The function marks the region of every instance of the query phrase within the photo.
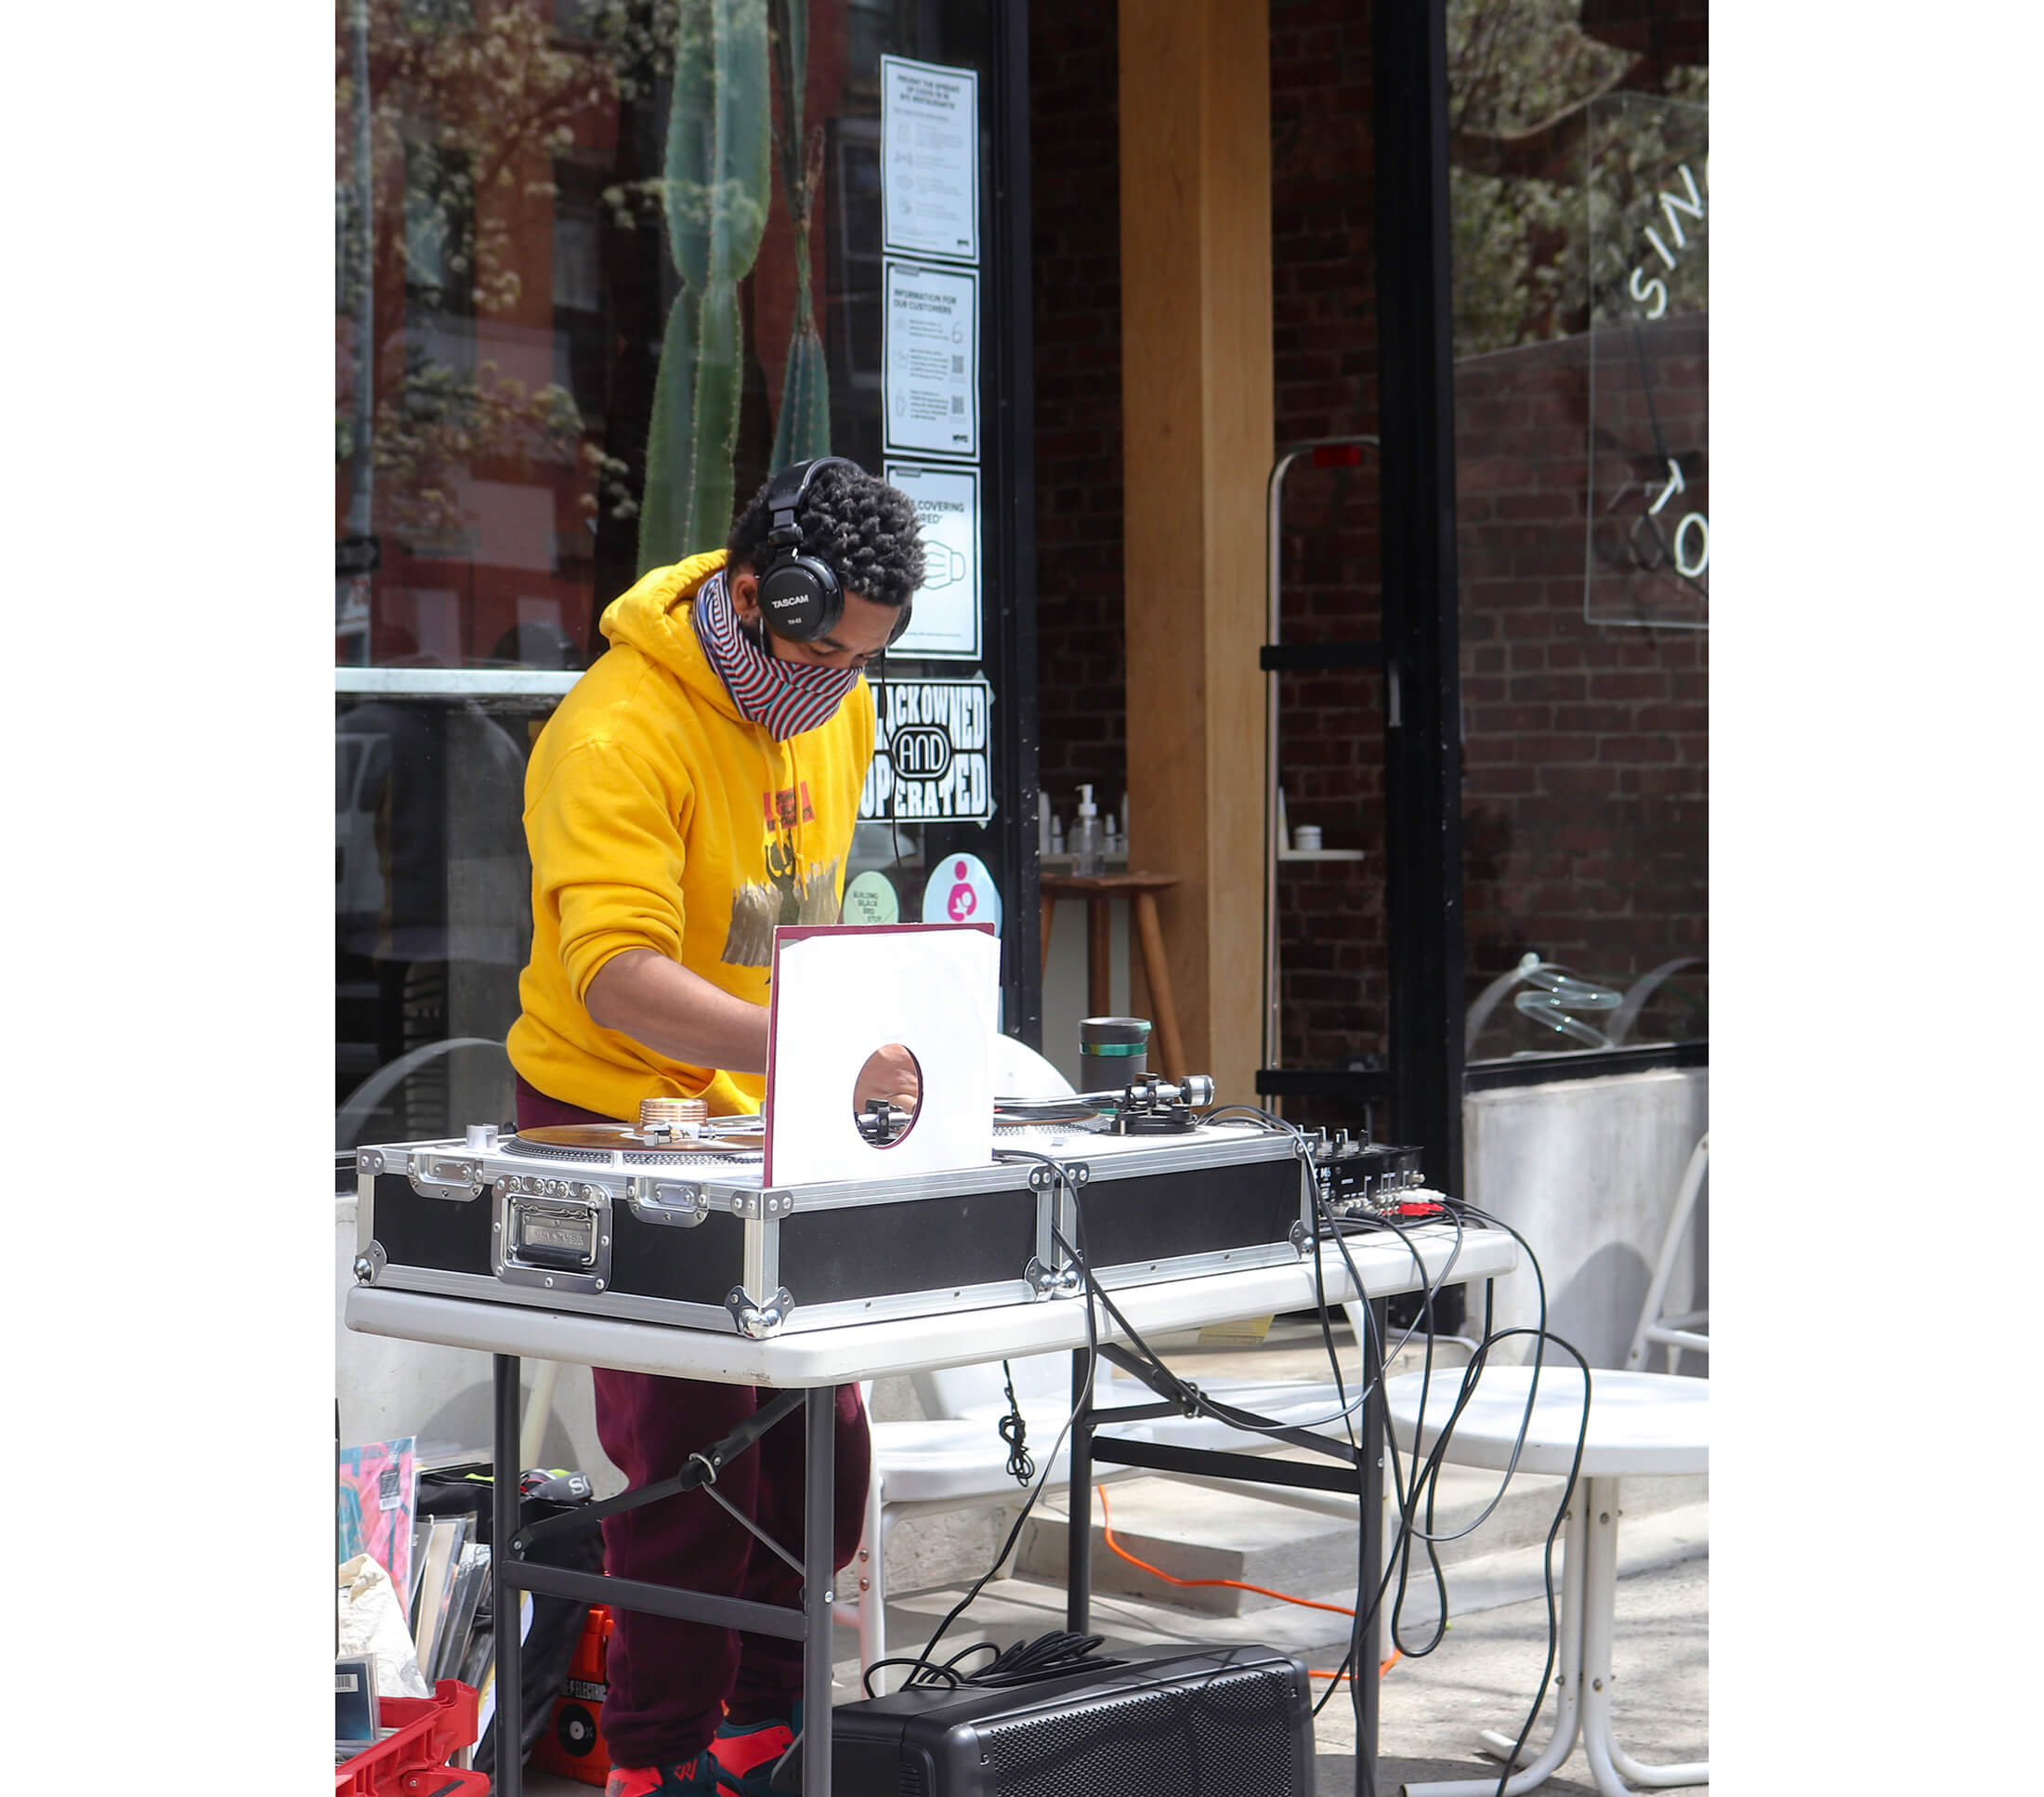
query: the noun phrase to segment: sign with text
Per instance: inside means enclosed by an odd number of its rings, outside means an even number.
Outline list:
[[[912,499],[917,508],[925,569],[924,584],[914,597],[911,623],[893,649],[900,656],[980,661],[982,653],[980,476],[976,467],[889,461],[884,466],[884,479]]]
[[[876,728],[874,751],[860,799],[860,819],[906,822],[930,820],[989,822],[994,815],[989,726],[993,694],[983,675],[966,680],[883,681],[875,684]]]
[[[1709,110],[1662,97],[1626,93],[1592,102],[1589,110],[1587,192],[1591,222],[1590,425],[1585,618],[1592,623],[1705,628],[1709,622],[1708,414]]]
[[[970,271],[889,259],[885,266],[884,329],[884,376],[886,448],[891,451],[937,453],[976,461],[978,456],[977,274]]]
[[[884,240],[885,249],[976,261],[978,256],[976,73],[973,71],[923,63],[893,56],[881,57]]]

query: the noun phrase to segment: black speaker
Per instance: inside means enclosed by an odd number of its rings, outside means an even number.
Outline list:
[[[1267,1646],[1205,1647],[1166,1646],[1125,1650],[1101,1665],[1006,1687],[914,1688],[832,1708],[832,1788],[836,1797],[1313,1797],[1315,1765],[1310,1687],[1304,1662]],[[774,1775],[774,1790],[800,1792],[799,1751]]]

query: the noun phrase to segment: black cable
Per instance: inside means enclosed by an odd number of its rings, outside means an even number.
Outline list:
[[[1487,1281],[1484,1336],[1464,1372],[1455,1404],[1422,1467],[1416,1459],[1409,1490],[1401,1484],[1395,1435],[1386,1413],[1386,1448],[1401,1505],[1400,1528],[1369,1614],[1374,1614],[1395,1572],[1399,1592],[1393,1603],[1391,1634],[1395,1650],[1408,1657],[1422,1658],[1436,1648],[1448,1624],[1446,1587],[1434,1542],[1465,1536],[1494,1512],[1516,1469],[1537,1398],[1539,1372],[1549,1340],[1575,1358],[1584,1374],[1585,1386],[1576,1449],[1543,1544],[1543,1588],[1548,1618],[1547,1653],[1531,1707],[1500,1776],[1499,1797],[1516,1770],[1518,1756],[1538,1718],[1558,1653],[1558,1627],[1553,1580],[1553,1549],[1576,1489],[1590,1411],[1590,1370],[1579,1350],[1547,1330],[1544,1277],[1529,1246],[1510,1225],[1473,1206],[1449,1201],[1453,1210],[1513,1236],[1534,1270],[1540,1304],[1540,1326],[1500,1331],[1492,1328],[1494,1287]],[[1450,1536],[1436,1536],[1432,1528],[1434,1501],[1454,1425],[1467,1405],[1491,1349],[1500,1342],[1526,1333],[1535,1337],[1535,1356],[1525,1410],[1511,1459],[1499,1490],[1475,1521]],[[1399,1637],[1399,1623],[1413,1539],[1422,1541],[1435,1583],[1440,1613],[1434,1636],[1423,1647],[1409,1648]],[[1368,1620],[1360,1606],[1344,1670],[1355,1664]],[[1427,1369],[1422,1373],[1420,1414],[1423,1420],[1431,1365],[1431,1336]],[[1414,1510],[1424,1496],[1426,1527],[1415,1527]]]
[[[1381,1604],[1395,1576],[1399,1582],[1399,1597],[1395,1604],[1392,1633],[1394,1645],[1401,1654],[1421,1659],[1439,1643],[1441,1629],[1424,1648],[1409,1648],[1398,1638],[1397,1619],[1409,1570],[1411,1541],[1417,1537],[1424,1542],[1441,1607],[1443,1629],[1446,1620],[1445,1582],[1433,1544],[1432,1505],[1440,1468],[1445,1459],[1445,1440],[1439,1442],[1423,1467],[1415,1460],[1410,1488],[1403,1480],[1395,1431],[1391,1426],[1387,1407],[1384,1418],[1386,1456],[1391,1469],[1393,1489],[1400,1507],[1399,1527],[1389,1546],[1384,1574],[1367,1611],[1358,1595],[1356,1625],[1352,1632],[1351,1648],[1339,1671],[1349,1671],[1359,1652],[1361,1634]],[[1448,1210],[1502,1228],[1519,1243],[1533,1268],[1540,1295],[1540,1328],[1534,1331],[1519,1331],[1495,1334],[1490,1326],[1490,1305],[1487,1300],[1495,1294],[1490,1282],[1487,1281],[1486,1341],[1480,1344],[1471,1364],[1478,1371],[1493,1342],[1513,1332],[1533,1332],[1536,1337],[1535,1376],[1513,1458],[1513,1471],[1535,1401],[1541,1344],[1547,1339],[1544,1279],[1531,1249],[1510,1226],[1474,1208],[1447,1200]],[[1500,1500],[1513,1474],[1508,1470],[1498,1492],[1474,1524],[1447,1539],[1457,1539],[1487,1519]],[[1474,1375],[1465,1371],[1464,1386],[1446,1432],[1451,1436],[1453,1422],[1468,1400],[1470,1381]],[[1431,1333],[1422,1378],[1422,1415],[1424,1411],[1431,1371]],[[1396,1224],[1384,1217],[1353,1219],[1357,1227],[1367,1225],[1388,1227],[1402,1235]],[[1427,1504],[1427,1528],[1417,1526],[1414,1513],[1423,1495]],[[1553,1609],[1552,1564],[1548,1562],[1546,1583],[1551,1614]],[[1315,1707],[1316,1715],[1334,1693],[1332,1684]],[[1374,1314],[1366,1307],[1366,1326],[1374,1333]],[[1566,1510],[1569,1491],[1565,1489],[1556,1518]],[[1555,1643],[1551,1627],[1551,1657]],[[1417,1253],[1409,1240],[1409,1252]],[[1356,1277],[1351,1264],[1351,1279]]]
[[[893,863],[889,871],[891,880],[899,875],[902,853],[898,831],[898,801],[895,791],[891,786],[887,805],[888,820],[894,854]],[[871,676],[875,709],[875,743],[879,741],[881,701],[884,695],[886,674],[886,648],[884,644],[877,653],[877,671]]]
[[[1097,1365],[1098,1346],[1093,1309],[1086,1308],[1087,1334],[1086,1370],[1081,1391],[1056,1438],[1035,1484],[987,1571],[978,1578],[939,1624],[918,1657],[878,1662],[867,1672],[865,1687],[868,1696],[873,1695],[870,1676],[883,1664],[910,1663],[911,1670],[904,1685],[924,1684],[932,1671],[931,1658],[938,1642],[1004,1565],[1056,1464],[1057,1457],[1081,1409],[1090,1403]],[[1028,1149],[1007,1148],[997,1151],[1002,1159],[1019,1158],[1038,1161],[1053,1170],[1054,1178],[1066,1181],[1069,1188],[1077,1189],[1066,1168],[1051,1158]]]
[[[1012,1368],[1005,1358],[1002,1363],[1009,1410],[998,1423],[999,1433],[1010,1448],[1005,1471],[1026,1488],[1035,1475],[1034,1463],[1027,1450],[1027,1422],[1020,1410],[1015,1390]]]
[[[1333,1363],[1343,1419],[1354,1442],[1352,1418],[1375,1395],[1383,1412],[1384,1442],[1400,1517],[1380,1579],[1366,1606],[1360,1563],[1348,1651],[1339,1671],[1349,1672],[1359,1660],[1362,1639],[1395,1581],[1391,1627],[1392,1644],[1405,1657],[1422,1658],[1437,1646],[1447,1625],[1448,1594],[1435,1543],[1463,1538],[1493,1515],[1514,1474],[1530,1427],[1546,1341],[1553,1340],[1584,1368],[1585,1398],[1576,1453],[1543,1548],[1543,1581],[1549,1619],[1547,1658],[1531,1709],[1500,1777],[1500,1797],[1539,1714],[1559,1650],[1552,1550],[1574,1490],[1587,1429],[1589,1369],[1579,1350],[1547,1331],[1544,1277],[1528,1244],[1511,1226],[1475,1207],[1443,1198],[1439,1209],[1456,1236],[1439,1274],[1429,1276],[1421,1249],[1395,1220],[1374,1213],[1338,1218],[1314,1182],[1316,1209],[1326,1234],[1316,1233],[1316,1274],[1323,1336]],[[1504,1230],[1518,1244],[1534,1270],[1539,1299],[1539,1327],[1494,1331],[1494,1282],[1487,1281],[1484,1335],[1463,1373],[1456,1402],[1423,1463],[1416,1453],[1409,1487],[1403,1477],[1382,1383],[1384,1372],[1423,1324],[1426,1338],[1421,1384],[1422,1418],[1432,1376],[1434,1296],[1447,1282],[1461,1253],[1465,1220]],[[1533,1371],[1519,1431],[1500,1487],[1474,1521],[1447,1536],[1432,1529],[1438,1478],[1448,1440],[1495,1344],[1524,1333],[1535,1337]],[[1419,1316],[1380,1358],[1378,1378],[1366,1380],[1353,1403],[1348,1400],[1332,1344],[1319,1242],[1332,1240],[1364,1312],[1365,1348],[1377,1338],[1376,1321],[1360,1273],[1347,1246],[1347,1236],[1387,1227],[1403,1241],[1422,1279]],[[1090,1402],[1097,1366],[1099,1326],[1093,1310],[1096,1300],[1166,1392],[1193,1414],[1204,1414],[1248,1432],[1278,1436],[1276,1426],[1211,1397],[1166,1366],[1100,1284],[1084,1252],[1084,1215],[1077,1184],[1056,1161],[1027,1149],[1010,1149],[1002,1154],[1048,1165],[1072,1195],[1076,1245],[1053,1226],[1053,1239],[1081,1274],[1086,1308],[1089,1358],[1081,1404]],[[1434,1636],[1422,1648],[1407,1648],[1399,1638],[1399,1620],[1414,1540],[1425,1548],[1441,1610]],[[1291,1136],[1311,1180],[1311,1150],[1297,1127],[1256,1107],[1230,1106],[1202,1121],[1219,1121],[1223,1114],[1250,1116]],[[983,1578],[946,1620],[918,1664],[986,1581]],[[1374,1770],[1359,1758],[1359,1781],[1366,1795],[1374,1789]],[[1360,1740],[1361,1696],[1357,1675],[1349,1679]],[[1338,1676],[1313,1709],[1317,1716],[1340,1683]],[[1358,1458],[1358,1503],[1369,1480]],[[1057,1440],[1060,1448],[1079,1411],[1076,1405]],[[1015,1536],[1013,1529],[995,1564],[1002,1564]],[[1415,1516],[1423,1502],[1424,1526]]]

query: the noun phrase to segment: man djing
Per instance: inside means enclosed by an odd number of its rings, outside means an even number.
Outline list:
[[[766,1066],[768,962],[777,924],[835,924],[876,718],[860,670],[899,633],[924,569],[912,501],[849,463],[829,458],[777,474],[736,520],[726,548],[649,572],[601,618],[610,647],[574,686],[538,738],[526,777],[525,822],[532,866],[533,950],[520,981],[522,1014],[509,1034],[519,1126],[635,1118],[647,1096],[702,1097],[712,1116],[757,1111]],[[659,1797],[704,1790],[762,1791],[800,1729],[801,1643],[622,1610],[610,1641],[601,1726],[613,1764],[605,1797]],[[798,1576],[700,1489],[607,1519],[602,1527],[610,1574],[787,1607],[797,1604]],[[595,1414],[603,1449],[635,1488],[670,1476],[757,1410],[755,1388],[596,1369]],[[801,1543],[804,1472],[800,1418],[787,1419],[720,1472],[717,1490],[781,1543]],[[837,1390],[835,1567],[857,1551],[870,1467],[870,1436],[856,1384]],[[915,1064],[897,1046],[870,1060],[854,1099],[914,1103]]]

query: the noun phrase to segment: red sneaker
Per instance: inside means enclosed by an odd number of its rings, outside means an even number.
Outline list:
[[[705,1756],[714,1762],[721,1782],[745,1797],[770,1797],[774,1772],[793,1746],[801,1731],[802,1705],[797,1699],[792,1717],[739,1725],[727,1721],[721,1725]]]
[[[604,1789],[604,1797],[703,1797],[727,1785],[707,1751],[692,1761],[665,1767],[611,1768]]]

